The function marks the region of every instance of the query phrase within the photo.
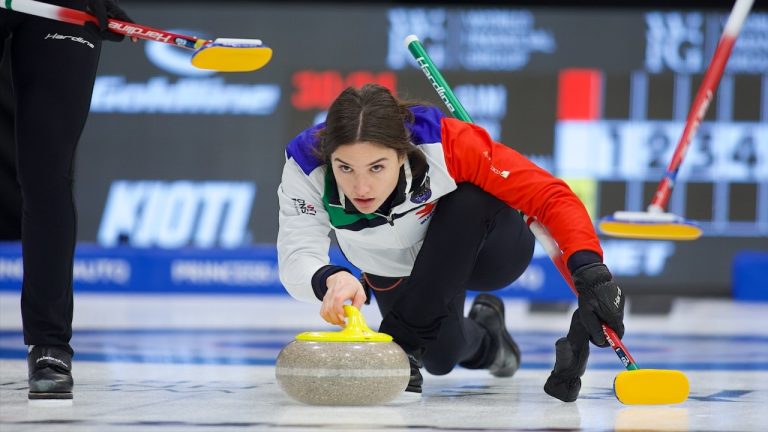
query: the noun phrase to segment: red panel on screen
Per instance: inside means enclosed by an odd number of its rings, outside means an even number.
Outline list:
[[[595,120],[602,117],[602,71],[594,69],[565,69],[560,72],[558,80],[558,97],[557,116],[558,120]]]

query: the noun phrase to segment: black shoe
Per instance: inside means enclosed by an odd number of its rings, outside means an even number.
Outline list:
[[[28,399],[73,399],[73,379],[71,373],[71,354],[63,349],[51,346],[35,346],[27,355],[29,384]]]
[[[581,385],[581,381],[580,377],[585,373],[589,352],[589,347],[587,343],[577,351],[573,349],[572,345],[566,337],[562,337],[556,343],[556,359],[554,368],[544,386],[545,392],[551,396],[565,402],[572,402],[576,400],[580,391]]]
[[[470,309],[468,317],[476,322],[486,329],[494,342],[493,346],[498,347],[494,359],[488,368],[491,374],[497,377],[510,377],[519,369],[521,356],[519,348],[505,328],[505,320],[504,305],[501,299],[493,295],[487,294],[479,294],[475,299]]]
[[[405,391],[420,395],[422,391],[423,378],[420,369],[423,365],[421,358],[423,352],[419,350],[419,351],[406,353],[410,364],[410,377],[408,385]]]

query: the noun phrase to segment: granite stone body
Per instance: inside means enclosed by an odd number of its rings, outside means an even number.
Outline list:
[[[392,400],[404,391],[409,381],[410,369],[407,357],[403,350],[394,342],[343,342],[305,341],[295,340],[282,349],[276,361],[276,377],[279,385],[289,396],[301,402],[314,405],[371,405],[382,404]]]

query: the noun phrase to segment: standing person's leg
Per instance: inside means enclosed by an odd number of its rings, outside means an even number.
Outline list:
[[[73,194],[75,151],[88,114],[101,45],[101,40],[81,27],[35,17],[27,17],[13,34],[11,51],[13,84],[16,97],[16,136],[19,180],[23,199],[22,240],[24,275],[21,302],[25,344],[36,346],[30,353],[30,397],[71,397],[71,378],[70,373],[72,349],[70,345],[73,304],[72,271],[76,233],[76,211]]]
[[[490,290],[506,286],[520,276],[530,261],[533,249],[533,237],[519,214],[504,203],[473,185],[460,183],[458,190],[441,199],[411,275],[403,284],[403,294],[390,303],[390,310],[382,311],[383,319],[380,331],[391,334],[408,352],[426,348],[424,362],[430,372],[440,374],[449,372],[458,362],[466,362],[469,367],[489,367],[499,347],[498,338],[491,337],[481,321],[466,319],[463,315],[465,289]]]
[[[17,180],[16,157],[14,130],[13,94],[11,86],[10,71],[10,36],[11,30],[15,25],[17,15],[3,9],[0,13],[0,241],[18,241],[21,237],[21,196]]]

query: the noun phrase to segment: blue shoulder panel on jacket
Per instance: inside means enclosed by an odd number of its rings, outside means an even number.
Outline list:
[[[438,108],[430,106],[419,106],[410,107],[411,112],[415,115],[414,123],[410,126],[411,130],[411,140],[416,145],[427,143],[436,143],[441,141],[441,119],[446,116]]]
[[[325,121],[305,130],[299,134],[289,142],[286,148],[286,154],[288,158],[293,158],[307,176],[319,166],[324,163],[315,156],[313,152],[319,141],[315,134],[320,130],[325,127]]]

